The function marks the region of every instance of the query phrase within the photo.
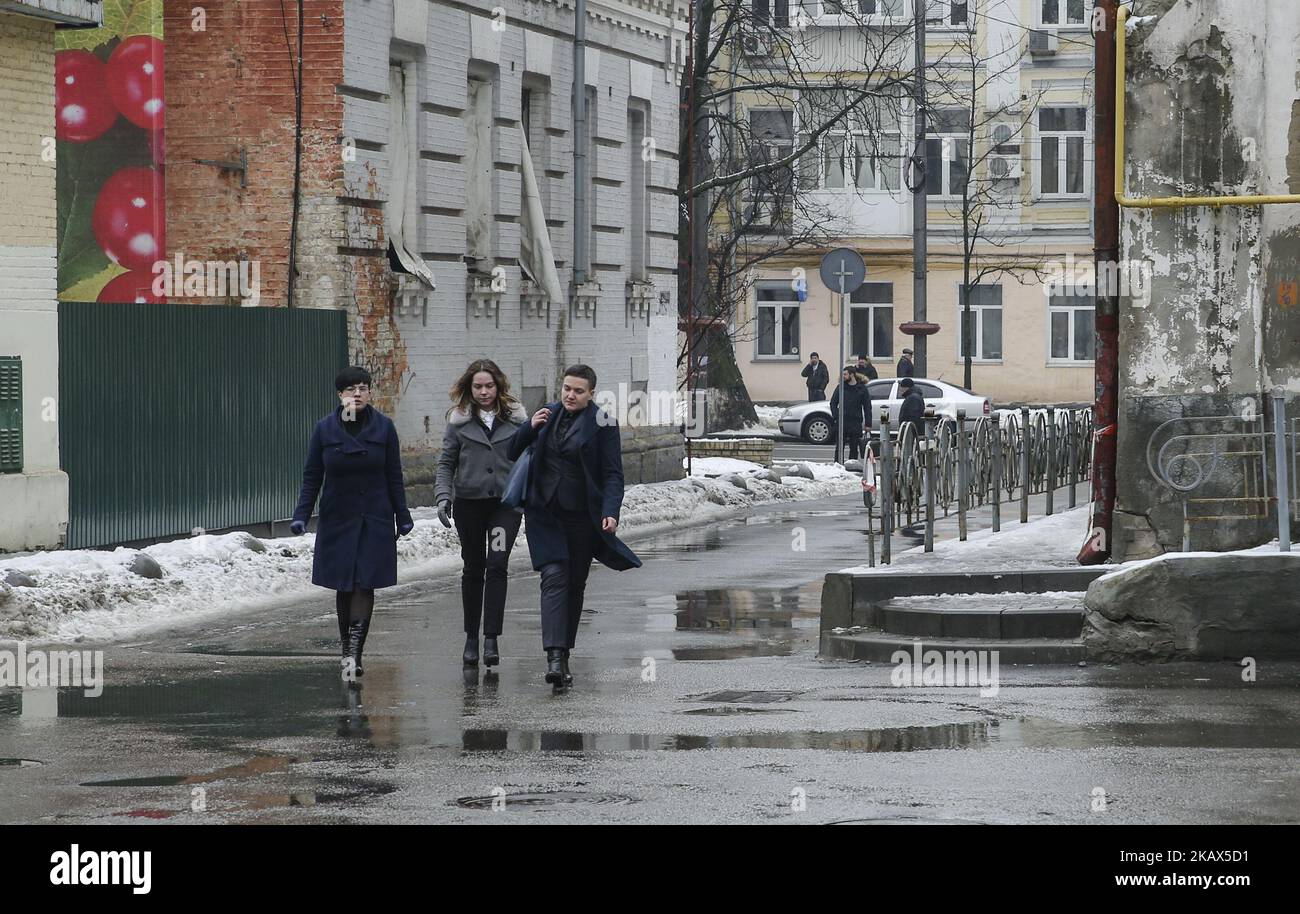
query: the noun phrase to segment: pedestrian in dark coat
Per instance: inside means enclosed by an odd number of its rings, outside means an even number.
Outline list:
[[[544,406],[516,431],[510,445],[510,456],[517,458],[531,445],[533,449],[524,506],[528,545],[533,568],[541,573],[541,607],[543,644],[547,657],[546,682],[565,687],[573,682],[567,661],[575,643],[584,600],[586,582],[593,558],[615,571],[641,567],[641,561],[616,535],[624,488],[620,437],[616,422],[592,402],[596,373],[587,365],[573,365],[564,374],[561,400]]]
[[[897,364],[896,372],[896,376],[900,378],[913,376],[915,367],[913,359],[913,351],[909,348],[903,348],[901,356]]]
[[[809,402],[826,400],[825,390],[829,383],[829,371],[825,364],[820,361],[818,353],[814,352],[810,354],[810,361],[802,370],[801,375],[806,381]]]
[[[306,531],[319,493],[320,507],[313,561],[312,583],[335,590],[345,678],[362,675],[362,653],[372,617],[375,589],[396,585],[396,540],[415,526],[407,506],[397,433],[393,422],[371,405],[371,377],[364,368],[350,367],[335,378],[341,406],[317,422],[309,443],[299,500],[291,521],[291,530],[298,535]]]
[[[461,579],[465,640],[462,661],[468,667],[479,663],[478,631],[483,624],[483,664],[490,668],[500,662],[498,638],[503,629],[509,558],[522,518],[517,510],[500,504],[514,460],[508,450],[515,430],[528,419],[526,412],[511,392],[508,379],[492,360],[482,359],[472,362],[452,387],[450,394],[454,404],[447,412],[448,421],[437,469],[434,498],[441,523],[450,528],[453,516],[464,563]]]
[[[838,422],[841,396],[844,400],[844,441],[847,453],[847,459],[859,459],[862,455],[862,443],[863,435],[870,426],[871,399],[866,384],[861,381],[862,376],[857,373],[856,366],[846,366],[842,375],[842,382],[833,393],[830,404],[833,421]]]
[[[868,380],[876,380],[878,377],[878,372],[868,357],[864,356],[858,356],[856,366],[858,374],[865,375]]]
[[[914,428],[917,438],[924,438],[924,416],[926,407],[922,393],[915,385],[913,379],[909,377],[899,381],[899,392],[903,395],[899,415],[899,432],[900,438],[905,425],[910,423]]]

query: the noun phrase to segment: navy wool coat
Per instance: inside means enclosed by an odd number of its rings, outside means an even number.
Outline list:
[[[300,496],[292,520],[308,523],[319,493],[320,507],[311,581],[317,585],[343,591],[388,587],[396,584],[396,528],[413,524],[406,500],[397,431],[391,420],[371,406],[368,424],[354,438],[342,427],[341,406],[317,423],[310,440]]]
[[[615,421],[593,404],[589,404],[584,413],[575,419],[579,426],[573,431],[580,443],[579,453],[585,475],[589,516],[597,532],[594,558],[611,569],[620,570],[641,567],[642,561],[616,535],[600,530],[603,517],[619,518],[624,491],[624,481],[619,430]],[[531,468],[524,505],[527,541],[534,570],[540,570],[545,565],[569,560],[564,529],[540,500],[536,468]],[[559,419],[564,404],[556,402],[546,405],[551,412],[550,420],[538,430],[532,427],[531,418],[518,428],[510,442],[509,455],[516,460],[531,443],[538,456]]]

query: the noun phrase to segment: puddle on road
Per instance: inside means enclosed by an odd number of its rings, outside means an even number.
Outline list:
[[[793,709],[765,708],[759,708],[730,705],[691,709],[678,712],[685,715],[706,716],[720,716],[783,713],[799,713]]]
[[[720,660],[789,655],[798,649],[815,643],[820,610],[821,582],[813,582],[797,587],[759,589],[741,588],[691,590],[651,598],[645,603],[652,612],[650,625],[658,629],[667,627],[654,622],[655,613],[671,619],[673,630],[680,632],[734,635],[738,637],[723,644],[673,648],[675,660]]]
[[[244,778],[285,771],[301,759],[295,757],[263,755],[254,757],[246,762],[213,770],[209,772],[191,775],[164,775],[82,782],[79,786],[88,787],[156,787],[189,784],[201,784],[234,779]]]
[[[0,769],[7,768],[23,768],[40,767],[46,764],[42,761],[24,758],[0,758]]]

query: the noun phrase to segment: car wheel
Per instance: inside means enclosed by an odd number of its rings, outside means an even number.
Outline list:
[[[819,416],[813,416],[806,420],[803,426],[803,438],[811,444],[819,445],[826,444],[832,437],[830,422],[826,418]]]

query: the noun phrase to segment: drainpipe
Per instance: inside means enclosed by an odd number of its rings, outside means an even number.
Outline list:
[[[573,282],[576,287],[587,282],[590,262],[587,209],[588,160],[587,156],[588,136],[585,83],[586,15],[586,0],[575,0],[573,106],[574,168],[574,231]]]
[[[1094,426],[1090,516],[1088,536],[1076,559],[1082,566],[1105,563],[1111,556],[1113,514],[1116,492],[1118,397],[1118,289],[1109,289],[1109,283],[1096,282],[1096,326]],[[1112,275],[1104,265],[1119,262],[1119,207],[1116,197],[1116,61],[1118,17],[1117,0],[1098,0],[1096,7],[1104,11],[1105,27],[1095,34],[1096,136],[1094,190],[1095,261],[1097,278]]]

